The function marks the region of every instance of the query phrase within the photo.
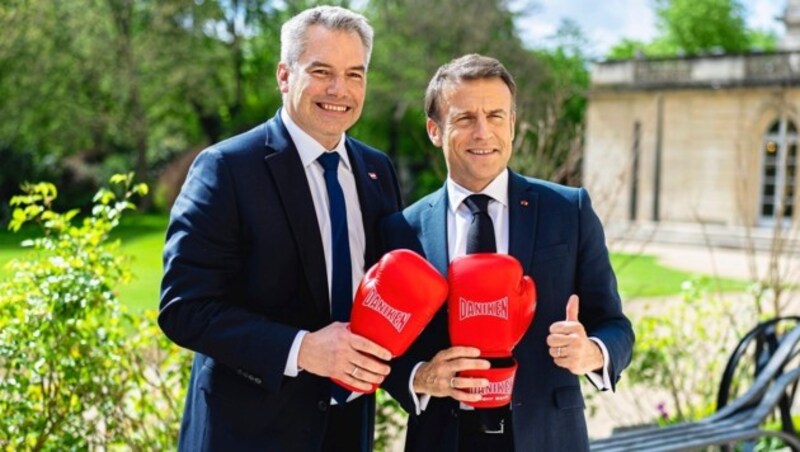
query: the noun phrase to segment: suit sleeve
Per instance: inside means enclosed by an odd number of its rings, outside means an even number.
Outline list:
[[[577,272],[577,291],[580,298],[580,306],[579,321],[585,326],[588,335],[600,339],[606,347],[610,355],[609,374],[613,390],[623,369],[630,363],[634,338],[634,333],[629,320],[623,313],[615,276],[611,264],[601,223],[592,207],[589,195],[583,188],[578,191],[579,225]]]
[[[298,329],[272,321],[243,307],[234,290],[234,282],[243,272],[243,254],[236,194],[231,173],[221,153],[212,148],[200,154],[192,166],[180,194],[173,207],[163,256],[164,272],[158,321],[165,334],[178,345],[209,356],[233,369],[242,376],[270,391],[279,391],[290,347]]]

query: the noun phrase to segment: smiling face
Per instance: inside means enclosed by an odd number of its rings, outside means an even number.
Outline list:
[[[284,62],[280,63],[277,70],[278,85],[283,96],[283,102],[286,112],[299,127],[328,149],[335,147],[344,132],[352,126],[360,116],[366,91],[366,62],[364,45],[356,32],[334,31],[320,25],[313,25],[307,29],[307,42],[303,53],[295,64],[290,67]]]
[[[453,181],[473,192],[480,192],[499,174],[505,170],[511,155],[515,120],[515,115],[512,109],[512,95],[507,85],[498,77],[485,79],[469,80],[449,83],[443,91],[439,113],[439,124],[429,117],[427,121],[427,128],[430,139],[438,147],[442,147],[450,176]]]

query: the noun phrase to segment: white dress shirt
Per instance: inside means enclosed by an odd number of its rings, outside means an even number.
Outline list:
[[[476,194],[461,186],[448,177],[446,181],[446,186],[448,202],[447,213],[447,233],[449,260],[466,254],[467,238],[468,232],[473,216],[469,209],[463,202],[469,195]],[[496,243],[496,252],[502,254],[508,254],[509,246],[509,225],[508,187],[509,175],[508,171],[502,171],[486,188],[479,193],[489,196],[488,212],[494,227]],[[604,362],[603,373],[590,372],[587,376],[599,389],[604,390],[611,387],[608,368],[609,362],[608,352],[604,344],[598,338],[590,337],[589,339],[597,343],[602,351]],[[418,415],[426,408],[430,398],[429,394],[418,396],[413,390],[413,381],[415,373],[422,363],[418,363],[412,371],[409,383],[409,388]],[[473,408],[461,403],[461,409],[471,409]]]
[[[286,111],[281,109],[281,117],[296,147],[304,168],[311,194],[320,230],[325,258],[330,299],[332,271],[332,253],[331,224],[329,214],[329,203],[323,169],[317,158],[324,152],[329,151],[294,123]],[[343,191],[346,205],[352,276],[352,287],[357,287],[364,274],[365,235],[354,174],[345,146],[345,135],[343,134],[337,145],[331,152],[339,152],[340,162],[338,169],[338,179]],[[284,375],[292,377],[297,376],[300,370],[297,363],[299,348],[303,338],[309,332],[304,330],[298,333],[293,342],[286,364]]]

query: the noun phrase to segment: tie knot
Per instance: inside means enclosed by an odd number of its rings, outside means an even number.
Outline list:
[[[491,198],[489,196],[481,194],[475,194],[471,195],[464,200],[465,205],[469,208],[470,212],[474,215],[481,213],[488,213],[488,203]]]
[[[323,152],[317,160],[318,160],[326,172],[331,171],[337,171],[340,159],[338,152]]]

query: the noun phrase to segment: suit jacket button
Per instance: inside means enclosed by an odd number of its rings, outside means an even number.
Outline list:
[[[325,400],[321,400],[318,402],[318,406],[319,410],[324,412],[327,411],[328,407],[328,402],[324,401]]]
[[[257,377],[254,380],[255,383],[260,385],[262,383],[262,379],[261,379]]]

